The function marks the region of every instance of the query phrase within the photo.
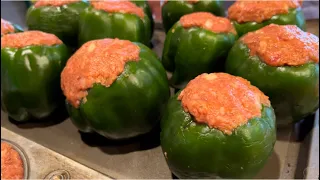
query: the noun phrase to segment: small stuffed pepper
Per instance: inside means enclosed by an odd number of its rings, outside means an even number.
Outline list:
[[[228,16],[232,21],[237,31],[239,36],[241,36],[249,32],[257,30],[265,26],[270,24],[289,25],[296,25],[303,30],[305,30],[306,26],[304,17],[302,9],[300,5],[299,1],[295,0],[275,1],[243,1],[239,0],[229,7],[228,12]]]
[[[19,33],[8,34],[1,37],[1,101],[2,109],[7,112],[10,117],[17,121],[26,121],[30,119],[40,119],[48,116],[55,110],[59,103],[63,102],[63,96],[59,85],[60,74],[69,56],[69,52],[67,47],[59,38],[52,34],[45,33],[40,31],[27,31]]]
[[[173,26],[167,34],[165,41],[162,58],[162,62],[167,71],[172,72],[172,76],[170,80],[170,83],[174,88],[179,89],[183,88],[190,80],[200,74],[224,70],[224,64],[229,50],[237,39],[237,34],[230,21],[226,18],[214,16],[213,14],[206,12],[198,12],[182,16],[180,20]]]
[[[236,77],[225,73],[213,73],[209,74],[202,74],[191,80],[185,88],[170,99],[167,106],[161,121],[161,134],[160,134],[162,150],[169,167],[173,174],[182,179],[202,179],[225,178],[230,179],[253,178],[265,164],[273,150],[276,139],[275,114],[268,99],[259,89],[251,85],[250,82],[240,77]]]
[[[12,33],[22,32],[24,30],[19,26],[17,25],[5,20],[1,18],[1,36]]]
[[[223,16],[225,15],[223,7],[223,1],[217,0],[172,0],[170,1],[166,0],[163,5],[162,8],[162,22],[166,33],[167,32],[168,32],[171,27],[184,15],[189,14],[195,12],[209,12],[218,16]]]
[[[79,15],[88,5],[87,1],[75,0],[63,0],[65,1],[57,0],[37,0],[34,5],[29,8],[26,17],[27,21],[26,22],[29,30],[38,30],[54,34],[57,36],[66,44],[73,47],[77,47],[77,41],[79,25]]]
[[[86,42],[69,60],[61,75],[61,86],[67,100],[67,108],[73,122],[81,132],[96,132],[110,139],[120,139],[129,138],[149,132],[159,121],[160,114],[169,97],[169,88],[166,73],[160,62],[154,53],[147,47],[140,43],[134,43],[127,40],[111,39],[102,39]]]
[[[83,44],[88,41],[97,39],[110,38],[116,38],[138,42],[142,43],[148,46],[150,45],[151,38],[152,32],[152,25],[151,21],[146,13],[143,8],[130,1],[90,1],[91,6],[86,9],[80,16],[79,44]]]
[[[230,51],[226,63],[226,71],[231,74],[237,75],[249,80],[254,85],[270,97],[270,100],[275,110],[278,125],[287,125],[297,121],[313,113],[319,106],[319,39],[314,35],[303,31],[294,25],[277,25],[271,24],[259,30],[244,35],[233,47]]]

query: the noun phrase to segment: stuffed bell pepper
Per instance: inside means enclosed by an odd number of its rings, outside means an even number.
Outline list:
[[[63,0],[65,1],[57,0],[37,0],[34,5],[29,8],[26,17],[27,21],[26,22],[29,30],[38,30],[54,34],[60,38],[63,42],[69,46],[73,47],[77,47],[77,43],[79,24],[79,15],[88,5],[87,1],[77,0]]]
[[[275,117],[273,109],[267,97],[257,88],[251,85],[250,82],[240,77],[233,76],[225,73],[214,73],[208,74],[204,73],[189,82],[187,86],[170,99],[162,118],[161,123],[161,145],[164,156],[170,169],[178,178],[187,179],[202,179],[225,178],[230,179],[253,178],[265,164],[273,150],[276,139]]]
[[[91,6],[86,9],[80,16],[79,43],[79,44],[83,44],[88,41],[97,39],[110,38],[116,38],[138,42],[142,43],[150,47],[151,42],[152,30],[152,22],[149,17],[147,13],[146,14],[147,9],[142,6],[139,6],[136,4],[143,5],[143,4],[137,2],[137,4],[133,3],[133,2],[121,0],[122,1],[90,1]]]
[[[225,60],[229,51],[237,39],[237,34],[230,21],[226,18],[214,16],[213,14],[206,12],[197,12],[182,16],[178,22],[173,26],[167,34],[165,41],[162,58],[162,62],[167,71],[172,72],[172,76],[170,80],[170,83],[174,88],[179,89],[183,88],[188,82],[199,74],[219,71],[223,71]]]
[[[228,18],[231,19],[237,31],[239,36],[241,36],[249,32],[257,30],[265,26],[270,24],[289,25],[296,25],[303,30],[305,30],[306,26],[304,17],[302,9],[300,5],[299,1],[295,0],[275,1],[245,1],[239,0],[229,7],[228,12]]]
[[[270,97],[270,100],[275,110],[278,125],[287,125],[297,121],[315,112],[319,105],[319,38],[310,33],[304,32],[295,25],[277,25],[271,24],[259,30],[244,35],[233,47],[230,51],[226,63],[226,71],[231,74],[239,76],[249,80],[254,85]]]
[[[61,75],[61,87],[66,97],[67,107],[68,111],[73,122],[81,132],[90,132],[94,131],[110,139],[120,139],[129,138],[149,132],[159,121],[160,114],[169,97],[169,88],[166,73],[160,62],[154,53],[147,47],[140,43],[134,43],[127,40],[111,39],[102,39],[86,42],[69,60]]]
[[[162,8],[162,22],[166,33],[167,32],[168,32],[171,27],[184,15],[189,14],[195,12],[209,12],[218,16],[224,16],[223,1],[217,0],[176,0],[168,1],[166,0],[163,5]]]
[[[60,74],[66,62],[69,57],[69,53],[68,49],[59,38],[52,34],[45,33],[40,31],[28,31],[19,33],[8,34],[1,37],[1,106],[3,110],[7,112],[10,117],[17,121],[26,121],[30,119],[40,119],[49,115],[55,110],[59,103],[63,102],[63,96],[59,85]]]
[[[19,26],[17,25],[5,20],[1,18],[1,36],[12,33],[22,32],[24,30]]]

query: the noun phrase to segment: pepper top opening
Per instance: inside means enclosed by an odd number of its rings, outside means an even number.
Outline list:
[[[33,46],[41,45],[45,45],[49,46],[61,44],[63,43],[58,37],[53,34],[47,33],[40,31],[27,31],[23,32],[15,33],[11,34],[7,34],[1,37],[1,48],[7,48],[5,47],[14,48],[22,48],[28,46],[35,45]]]
[[[187,84],[186,88],[182,90],[178,98],[181,102],[182,106],[186,112],[189,112],[194,118],[196,122],[207,124],[210,128],[215,128],[225,133],[230,135],[234,129],[247,123],[252,118],[257,117],[261,117],[262,104],[270,107],[270,102],[267,96],[266,96],[257,88],[251,85],[250,82],[240,77],[233,76],[226,73],[213,73],[209,74],[205,73],[198,76]]]
[[[251,22],[255,22],[260,23],[263,21],[271,19],[273,16],[281,14],[288,14],[290,8],[296,8],[300,7],[298,0],[283,0],[279,1],[265,0],[256,1],[242,0],[238,0],[228,8],[228,16],[230,19],[235,21],[239,23]]]
[[[139,7],[133,3],[129,1],[119,0],[109,0],[105,1],[91,1],[91,5],[96,9],[98,10],[102,10],[111,13],[121,13],[134,14],[141,18],[144,18],[144,14],[145,16],[143,9]]]
[[[231,33],[236,34],[236,31],[229,19],[221,17],[219,17],[207,12],[196,12],[194,13],[188,14],[181,17],[180,20],[181,25],[185,28],[195,27],[199,27],[213,32],[216,33]]]
[[[302,31],[301,29],[294,25],[281,25],[271,24],[260,29],[256,31],[248,33],[241,38],[242,42],[247,45],[250,50],[250,56],[258,55],[262,61],[271,66],[283,66],[287,65],[292,66],[297,66],[302,65],[306,63],[311,62],[319,63],[319,38],[316,36],[310,33]]]

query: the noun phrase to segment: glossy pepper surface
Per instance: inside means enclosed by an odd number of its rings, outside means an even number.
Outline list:
[[[206,0],[202,1],[200,0],[198,1],[177,0],[173,1],[165,1],[162,7],[162,21],[165,31],[168,32],[171,27],[184,15],[189,14],[195,12],[209,12],[215,15],[219,16],[223,16],[225,15],[223,7],[223,2],[219,0]]]
[[[87,96],[81,99],[78,108],[69,101],[66,101],[68,111],[73,123],[81,132],[96,132],[110,139],[123,139],[132,137],[149,132],[159,121],[160,114],[170,95],[169,88],[165,71],[155,54],[147,47],[140,43],[134,43],[140,48],[139,57],[139,61],[126,63],[123,71],[110,86],[106,87],[100,83],[94,83],[92,88],[87,89]],[[81,47],[78,51],[82,49]]]
[[[129,1],[131,3],[135,5],[143,10],[143,17],[139,17],[138,15],[131,13],[123,13],[119,11],[115,12],[109,12],[104,10],[96,9],[92,6],[86,8],[84,12],[80,16],[79,44],[83,44],[88,41],[97,39],[110,38],[116,38],[133,41],[134,42],[140,42],[148,46],[150,45],[150,41],[152,36],[152,20],[150,20],[147,5],[146,7],[146,2],[137,2],[133,3]],[[110,2],[102,2],[108,4],[108,8],[112,6],[112,1]],[[121,1],[117,3],[128,3],[128,1]]]
[[[232,21],[236,29],[239,36],[239,37],[249,32],[257,30],[261,28],[270,24],[289,25],[294,25],[298,26],[301,30],[306,30],[306,25],[304,15],[302,9],[298,3],[293,0],[292,1],[292,3],[297,3],[297,4],[296,8],[290,8],[289,7],[288,12],[282,12],[277,13],[269,18],[262,18],[265,20],[253,21],[255,20],[249,21],[245,20],[245,21],[238,22],[235,18],[236,17],[229,17]],[[259,12],[261,15],[261,17],[263,17],[263,13],[268,13],[267,9],[266,7],[264,12],[264,10],[258,11],[258,9],[256,10],[249,11],[244,15],[249,16],[249,12],[253,16],[259,16]],[[281,3],[287,3],[283,2],[279,1],[281,2],[266,2],[265,1],[265,6],[271,5],[269,3],[278,3],[276,7],[268,7],[272,9],[277,9],[284,10],[281,8],[283,8]],[[247,6],[253,5],[249,3],[254,3],[256,2],[245,1],[243,2],[235,2],[238,3],[243,3],[243,7],[239,9],[243,9],[250,8]],[[230,9],[232,9],[232,5],[228,10],[230,15]],[[264,2],[259,2],[263,5]],[[289,4],[291,2],[289,1],[288,1]],[[241,16],[240,14],[237,16]]]
[[[167,34],[164,45],[162,57],[162,63],[166,70],[173,73],[170,82],[171,86],[177,89],[181,89],[192,79],[201,73],[223,71],[224,69],[224,63],[229,51],[238,37],[233,27],[231,27],[234,32],[216,32],[200,27],[191,27],[185,28],[179,20],[170,30]],[[192,15],[208,15],[205,13],[194,13],[182,17],[186,17]]]
[[[248,79],[252,84],[256,86],[267,95],[269,96],[273,107],[274,107],[277,118],[277,124],[280,126],[291,124],[300,120],[308,115],[314,113],[319,106],[319,64],[315,62],[311,61],[298,65],[286,65],[274,66],[265,62],[264,58],[259,55],[249,53],[252,51],[244,41],[240,39],[235,44],[230,51],[226,63],[226,72]],[[296,52],[296,50],[292,50],[289,45],[283,50],[287,52],[289,60],[303,53],[304,52]],[[272,58],[275,60],[280,57],[278,52],[269,52],[268,57]],[[302,35],[304,40],[301,42],[308,42],[308,35]],[[272,43],[278,49],[284,49],[278,43]],[[308,50],[309,48],[298,45],[296,48],[303,50],[303,49]],[[288,32],[293,32],[296,30],[291,28]],[[272,26],[270,25],[258,31],[260,31]],[[296,36],[290,36],[291,39]],[[301,59],[309,56],[303,56]],[[260,43],[264,43],[261,40]]]
[[[150,35],[151,39],[153,34],[154,28],[154,21],[151,8],[147,0],[141,0],[139,1],[133,0],[130,1],[132,2],[138,6],[143,9],[143,10],[149,18],[151,26],[151,37]]]
[[[60,38],[63,42],[69,46],[73,47],[77,47],[78,40],[79,22],[79,16],[82,11],[88,6],[88,2],[84,0],[82,1],[74,1],[70,3],[64,4],[56,4],[63,1],[55,1],[57,0],[49,1],[41,0],[36,2],[28,9],[26,17],[26,24],[30,30],[38,30],[54,34]],[[38,4],[45,2],[47,4]]]
[[[30,119],[41,119],[51,114],[57,107],[59,103],[63,102],[63,96],[59,84],[60,74],[69,56],[68,48],[63,44],[59,44],[55,45],[31,45],[19,48],[9,47],[1,48],[1,108],[8,113],[10,117],[17,121],[26,121]]]
[[[275,117],[273,107],[262,105],[261,116],[249,119],[248,122],[234,129],[231,134],[227,134],[216,128],[210,127],[206,124],[197,122],[194,116],[189,112],[185,111],[183,104],[178,98],[181,92],[180,90],[175,96],[171,97],[161,120],[161,132],[160,136],[162,149],[163,153],[171,172],[181,179],[201,179],[224,178],[230,179],[253,178],[259,172],[266,162],[272,152],[276,139]],[[203,105],[202,112],[207,108]],[[234,119],[229,119],[229,121],[234,121]]]

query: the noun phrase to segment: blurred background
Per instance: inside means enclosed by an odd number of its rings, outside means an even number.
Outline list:
[[[27,3],[24,1],[1,1],[1,17],[12,22],[20,25],[25,28],[25,14],[27,10]],[[319,0],[315,0],[311,1],[304,1],[303,4],[303,8],[302,6],[305,16],[306,20],[313,19],[319,19]],[[149,0],[150,5],[154,14],[153,14],[156,21],[156,22],[160,22],[161,20],[161,14],[160,1]],[[234,1],[225,1],[224,4],[226,10]]]

